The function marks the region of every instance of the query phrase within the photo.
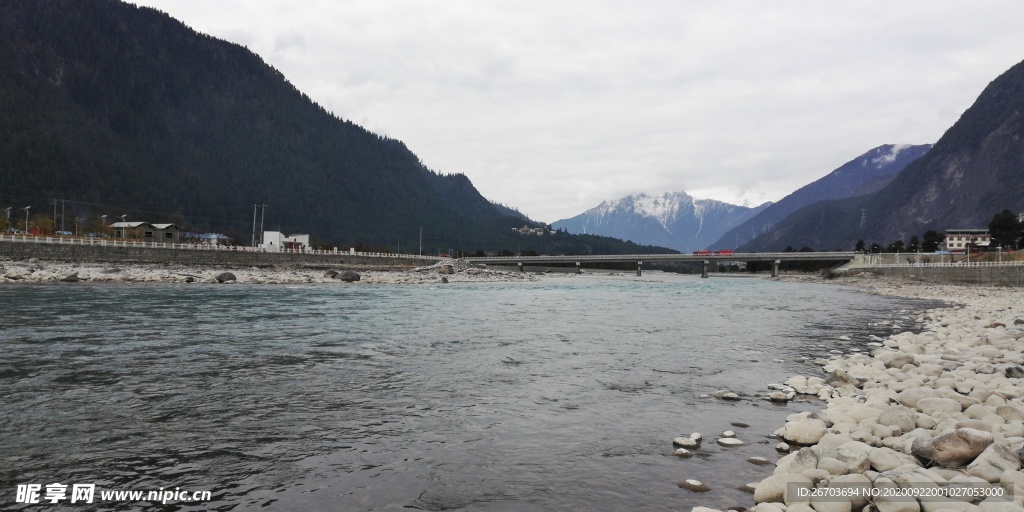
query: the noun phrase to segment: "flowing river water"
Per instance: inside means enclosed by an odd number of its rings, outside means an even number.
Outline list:
[[[546,277],[537,282],[413,286],[391,285],[284,285],[60,284],[0,285],[0,508],[33,509],[40,506],[15,502],[18,485],[64,483],[96,485],[94,504],[57,502],[68,510],[150,509],[151,501],[100,501],[100,490],[158,490],[210,491],[209,502],[170,501],[162,510],[686,510],[695,505],[750,506],[753,499],[737,487],[770,474],[771,469],[746,462],[752,455],[775,459],[773,432],[788,414],[821,406],[815,403],[773,404],[764,400],[768,385],[796,374],[823,375],[811,360],[835,350],[867,349],[868,334],[891,334],[893,321],[911,327],[905,309],[925,307],[924,303],[874,296],[841,287],[752,279],[709,279],[650,273],[646,276]],[[673,456],[672,439],[697,431],[706,437],[698,456],[688,459]],[[725,449],[714,444],[716,435],[733,429],[747,445]],[[688,477],[710,485],[709,493],[692,493],[675,485]],[[703,396],[723,387],[741,394],[745,400],[728,402]]]

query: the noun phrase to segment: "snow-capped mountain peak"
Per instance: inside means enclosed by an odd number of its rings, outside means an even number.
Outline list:
[[[585,233],[611,236],[640,243],[664,246],[687,252],[704,248],[726,230],[755,214],[768,204],[755,208],[742,207],[710,199],[695,199],[685,192],[670,192],[657,195],[642,193],[614,200],[606,200],[596,207],[575,217],[555,222],[552,227],[565,229],[573,233]]]
[[[869,161],[877,168],[880,169],[895,162],[900,153],[913,146],[909,144],[896,144],[894,145],[889,145],[879,148],[878,154]]]
[[[648,217],[656,219],[667,231],[671,232],[670,225],[676,218],[681,209],[693,203],[693,199],[683,191],[679,193],[666,193],[659,196],[653,196],[646,194],[631,196],[633,213],[642,217]]]

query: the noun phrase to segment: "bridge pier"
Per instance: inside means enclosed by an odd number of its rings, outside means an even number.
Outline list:
[[[519,273],[524,271],[523,263],[522,262],[518,262],[517,265]]]
[[[780,260],[774,260],[772,267],[772,276],[773,278],[777,278],[779,276],[779,272]]]
[[[577,261],[576,264],[576,274],[581,274],[581,262]]]
[[[703,260],[702,263],[702,273],[701,277],[704,278],[708,278],[709,263],[711,263],[707,260]]]
[[[642,276],[642,261],[637,261],[637,275],[638,277]]]

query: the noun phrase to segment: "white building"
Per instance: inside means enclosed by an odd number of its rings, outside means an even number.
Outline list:
[[[305,252],[309,246],[309,234],[295,234],[287,236],[280,232],[276,231],[265,231],[262,238],[263,242],[259,247],[266,252]]]
[[[966,253],[968,245],[976,247],[986,247],[990,245],[991,239],[990,235],[987,229],[949,229],[945,233],[946,237],[943,243],[947,251],[955,253]]]

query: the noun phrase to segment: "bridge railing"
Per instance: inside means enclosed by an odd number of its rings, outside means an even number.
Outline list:
[[[960,261],[958,262],[931,262],[909,263],[892,263],[870,264],[862,265],[857,268],[915,268],[919,267],[926,268],[978,268],[1001,267],[1011,267],[1024,266],[1024,261],[988,262],[972,262]]]
[[[619,262],[634,261],[652,262],[663,261],[691,261],[714,260],[718,261],[783,260],[834,260],[838,261],[847,260],[853,260],[858,254],[851,252],[788,252],[786,253],[744,253],[722,254],[685,254],[681,253],[671,254],[578,255],[538,256],[516,256],[470,257],[466,259],[472,262],[479,262],[497,265],[514,265],[518,263],[569,262],[602,262],[615,261]]]
[[[168,243],[108,238],[49,236],[39,236],[33,235],[0,233],[0,241],[88,246],[150,248],[182,250],[279,253],[292,254],[303,254],[333,256],[356,256],[386,258],[437,260],[439,257],[408,254],[377,252],[362,252],[349,250],[304,248],[300,249],[285,249],[278,251],[266,251],[258,247],[213,244],[191,243]]]

